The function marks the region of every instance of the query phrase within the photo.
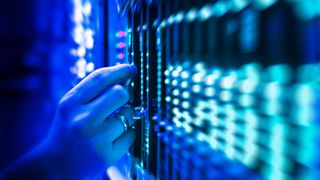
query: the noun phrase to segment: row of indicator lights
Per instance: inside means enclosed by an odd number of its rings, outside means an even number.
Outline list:
[[[121,60],[125,59],[125,52],[124,54],[125,49],[127,46],[125,42],[126,39],[125,39],[127,36],[127,32],[125,31],[120,31],[116,32],[116,35],[115,35],[118,40],[119,38],[120,43],[119,41],[116,45],[117,50],[121,51],[123,52],[118,53],[116,56],[117,59]]]
[[[175,86],[178,88],[185,88],[190,87],[191,82],[193,84],[192,88],[194,92],[199,93],[200,91],[193,87],[198,85],[199,89],[218,88],[222,91],[233,91],[240,92],[244,95],[253,95],[261,91],[261,97],[266,100],[277,100],[290,99],[296,104],[302,104],[306,105],[309,104],[314,105],[316,98],[315,88],[316,90],[319,78],[317,75],[320,73],[320,67],[314,64],[310,64],[301,66],[296,74],[299,82],[290,88],[289,85],[293,80],[293,72],[288,65],[282,64],[270,66],[264,72],[261,67],[261,66],[256,63],[252,63],[243,66],[240,70],[236,71],[223,72],[221,69],[216,69],[206,72],[206,70],[200,68],[198,72],[194,70],[189,70],[196,73],[191,74],[180,66],[173,70],[172,66],[167,69],[164,73],[166,77],[165,82],[166,84]],[[203,68],[203,64],[198,66]],[[294,100],[289,98],[294,97]],[[212,89],[217,91],[219,89]],[[208,90],[204,92],[211,92]]]
[[[192,23],[196,20],[205,21],[212,17],[216,17],[216,18],[220,17],[229,12],[237,13],[250,5],[260,10],[263,10],[268,8],[275,4],[278,0],[258,0],[250,2],[245,0],[234,0],[229,2],[223,1],[219,1],[214,4],[208,4],[204,5],[201,9],[193,8],[185,12],[184,11],[180,11],[175,14],[170,15],[167,19],[165,19],[159,24],[159,28],[164,28],[169,25],[178,24],[184,21],[188,23]],[[288,3],[293,3],[298,17],[303,20],[309,20],[314,18],[320,16],[320,0],[312,1],[314,0],[295,1],[291,1],[287,0]]]
[[[176,124],[182,124],[179,121],[179,116],[182,117],[182,114],[179,114],[179,110],[175,108],[173,108],[174,114],[178,117],[174,117],[173,120]],[[178,76],[176,75],[178,74],[174,73],[173,72],[181,71],[179,70],[173,70],[172,73],[172,76]],[[173,102],[173,104],[179,104],[179,103],[178,99],[174,99]],[[307,92],[306,94],[309,94],[313,92],[310,92],[310,86],[308,90],[303,90]],[[191,129],[189,125],[190,124],[186,124],[186,128],[187,126],[189,130]],[[170,101],[170,97],[166,97],[167,101]],[[172,93],[177,95],[177,91],[172,91],[174,92]],[[185,114],[184,112],[183,117],[186,118],[186,113]],[[168,75],[168,71],[167,71],[164,73]],[[302,105],[306,104],[305,103],[301,104]],[[228,154],[233,154],[229,152]],[[311,99],[315,99],[313,98],[308,98]],[[182,68],[178,68],[176,69],[180,69]],[[252,137],[252,133],[250,133],[251,135]],[[277,135],[276,133],[275,137]],[[307,162],[303,163],[306,164],[306,163]],[[173,69],[175,68],[170,68]],[[311,101],[306,101],[309,102]],[[233,127],[235,126],[234,124]],[[277,141],[272,141],[275,142]],[[306,143],[309,144],[311,143]],[[300,94],[299,92],[298,94]],[[312,95],[311,97],[313,97]],[[203,112],[202,114],[204,114]],[[281,132],[280,130],[279,132]]]
[[[73,0],[73,12],[71,18],[74,24],[74,27],[71,34],[74,42],[79,46],[75,48],[70,50],[70,54],[78,58],[79,58],[73,67],[70,68],[71,73],[76,74],[78,78],[84,78],[87,74],[88,73],[92,72],[95,68],[95,66],[93,62],[88,62],[85,57],[88,53],[88,51],[92,50],[94,47],[94,33],[93,29],[89,28],[86,28],[86,24],[90,23],[90,17],[92,13],[92,5],[90,1],[86,1],[82,3],[80,0]]]

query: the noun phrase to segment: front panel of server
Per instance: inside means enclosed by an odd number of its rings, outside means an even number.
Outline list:
[[[119,1],[119,17],[127,24],[119,32],[125,35],[125,52],[121,53],[124,62],[135,64],[140,71],[132,84],[133,106],[143,114],[142,119],[134,127],[139,135],[131,152],[133,160],[132,178],[181,179],[316,179],[319,175],[319,158],[317,154],[319,138],[320,38],[320,0],[291,1],[287,0],[182,0],[174,0],[141,1]]]

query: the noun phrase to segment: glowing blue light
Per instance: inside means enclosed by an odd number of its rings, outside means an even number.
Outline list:
[[[173,99],[173,104],[175,105],[179,105],[180,102],[179,99],[175,99],[177,98]]]
[[[179,71],[178,70],[174,70],[172,73],[173,78],[174,77],[178,77],[179,75]]]
[[[220,78],[221,74],[221,71],[217,70],[215,71],[210,74],[208,74],[205,78],[205,84],[208,85],[214,85],[216,80]]]
[[[300,105],[313,105],[315,103],[316,99],[315,91],[313,89],[311,85],[303,84],[299,84],[301,85],[296,85],[295,89],[294,98],[296,103]]]
[[[179,23],[183,20],[184,14],[181,10],[180,12],[178,12],[174,18],[176,24],[177,23],[178,24]]]
[[[317,15],[317,6],[319,6],[320,5],[315,5],[315,3],[314,1],[306,0],[304,1],[303,1],[295,3],[295,8],[297,16],[302,20],[305,21],[311,20],[313,18]]]
[[[88,1],[86,2],[85,2],[82,9],[83,9],[83,14],[88,17],[91,15],[92,11],[92,6],[90,2]]]
[[[258,116],[255,111],[251,110],[247,110],[245,111],[244,112],[244,119],[246,123],[246,127],[247,126],[251,129],[253,129],[259,126],[258,125],[259,120]],[[250,133],[252,132],[247,132]]]
[[[239,90],[244,93],[254,93],[256,89],[258,82],[256,80],[252,79],[246,79],[244,80],[239,82]]]
[[[186,99],[190,97],[190,93],[187,91],[185,91],[182,93],[182,97]]]
[[[183,81],[181,84],[182,89],[183,88],[187,88],[188,86],[188,82],[187,81]]]
[[[199,19],[200,21],[204,21],[211,17],[212,13],[211,6],[213,5],[208,4],[206,5],[200,10],[199,15]]]
[[[191,11],[190,9],[186,16],[186,21],[190,23],[191,22],[195,20],[197,16],[197,9],[196,8],[192,8]]]
[[[215,5],[215,7],[214,7],[216,11],[215,12],[217,13],[213,14],[217,17],[221,17],[222,16],[229,11],[229,7],[230,8],[226,2],[218,1]]]
[[[276,82],[272,82],[265,85],[265,86],[263,95],[267,98],[270,99],[280,99],[282,97],[283,93],[282,90],[284,88],[280,86],[282,85]]]
[[[233,10],[234,12],[238,12],[245,8],[248,4],[249,3],[248,0],[233,0]]]
[[[163,28],[166,26],[166,20],[163,20],[160,24],[161,25],[158,27]]]
[[[251,95],[246,94],[242,94],[241,96],[240,94],[239,100],[239,104],[244,107],[249,107],[254,105],[254,97]]]
[[[72,35],[73,38],[76,43],[80,45],[84,40],[84,35],[83,37],[84,31],[84,27],[81,25],[76,25],[73,30]]]
[[[227,102],[227,101],[231,101],[232,99],[232,95],[233,97],[232,92],[228,91],[222,91],[221,90],[220,95],[221,100]]]
[[[178,96],[180,94],[179,90],[175,89],[173,92],[173,95]]]
[[[213,97],[214,96],[216,92],[214,88],[212,87],[209,87],[205,88],[204,92],[205,90],[205,95],[209,97]]]
[[[232,89],[236,80],[236,76],[234,74],[233,76],[229,76],[222,78],[220,82],[220,86],[225,89]]]
[[[270,100],[268,101],[264,103],[263,103],[262,107],[262,111],[266,114],[270,116],[280,114],[284,111],[283,110],[284,106],[283,103],[282,103],[277,100]]]
[[[197,73],[193,75],[192,78],[193,82],[197,83],[201,82],[203,77],[201,73]]]
[[[77,56],[80,57],[84,57],[86,53],[86,48],[83,46],[79,46],[79,48],[77,50]]]
[[[86,65],[86,71],[88,72],[92,72],[94,69],[95,68],[94,63],[90,62]]]
[[[292,72],[290,66],[286,64],[276,64],[278,65],[269,66],[271,67],[267,68],[265,76],[270,78],[269,81],[274,82],[285,83],[289,83],[292,79]]]
[[[268,8],[277,2],[277,0],[257,0],[253,1],[255,6],[260,9],[264,9]]]
[[[84,19],[82,11],[81,6],[74,6],[73,18],[72,16],[72,18],[75,23],[80,24],[82,23]]]
[[[189,77],[189,73],[187,71],[183,71],[181,72],[181,76],[183,79],[187,79]]]
[[[186,101],[185,100],[182,104],[182,107],[186,109],[190,107],[190,103]]]
[[[201,91],[201,86],[197,84],[195,85],[193,85],[192,88],[193,92],[198,93]]]
[[[178,85],[178,81],[177,80],[173,80],[172,83],[173,86],[177,86]]]
[[[168,25],[172,25],[174,21],[174,15],[172,15],[168,18],[167,23]]]

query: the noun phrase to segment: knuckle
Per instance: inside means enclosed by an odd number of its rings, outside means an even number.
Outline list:
[[[114,87],[113,85],[113,90],[115,94],[118,98],[123,100],[128,101],[130,97],[129,98],[129,93],[127,89],[120,85],[115,85]]]
[[[107,78],[106,78],[108,75],[109,74],[107,70],[103,68],[99,69],[98,69],[93,72],[92,72],[91,76],[93,81],[95,81],[99,83],[101,83],[105,82]]]

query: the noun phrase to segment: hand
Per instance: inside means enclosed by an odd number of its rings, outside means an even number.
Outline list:
[[[61,173],[70,177],[83,177],[94,172],[103,172],[107,166],[112,164],[122,157],[134,141],[135,135],[132,130],[125,131],[121,121],[113,119],[107,119],[113,112],[128,102],[130,98],[127,89],[118,83],[126,81],[134,76],[137,70],[135,66],[127,65],[120,65],[112,67],[104,68],[96,70],[83,80],[65,95],[59,103],[55,118],[55,122],[49,137],[44,144],[46,148],[54,158],[60,168]]]

